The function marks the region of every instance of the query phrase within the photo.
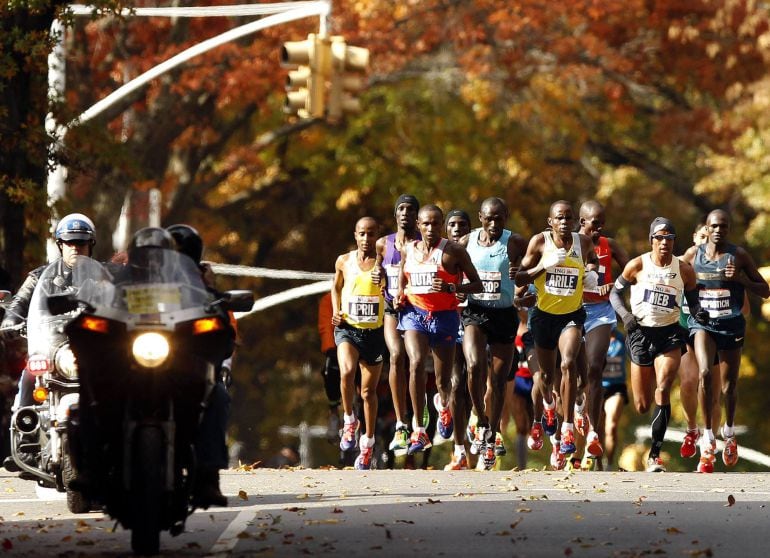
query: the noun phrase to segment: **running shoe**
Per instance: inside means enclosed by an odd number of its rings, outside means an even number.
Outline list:
[[[541,421],[542,426],[546,434],[550,436],[556,433],[558,429],[558,417],[557,419],[555,408],[553,409],[545,409],[542,416]]]
[[[471,442],[470,446],[470,450],[471,454],[476,455],[481,454],[485,445],[485,439],[488,427],[481,426],[477,426],[475,430],[475,435]]]
[[[497,432],[495,436],[494,447],[494,454],[497,456],[504,456],[508,453],[505,447],[503,438],[500,432]]]
[[[697,442],[700,437],[700,432],[698,429],[692,430],[687,429],[680,450],[680,456],[684,458],[691,458],[696,455],[697,447]]]
[[[738,449],[737,442],[735,436],[725,438],[725,444],[724,449],[722,453],[722,457],[724,464],[728,467],[732,467],[736,465],[738,461]]]
[[[651,455],[647,460],[646,472],[664,472],[666,471],[663,460],[658,456],[652,457]]]
[[[354,462],[354,468],[358,470],[370,470],[371,468],[373,452],[374,446],[368,448],[362,448],[359,454],[356,458]]]
[[[352,423],[346,423],[343,427],[340,442],[340,449],[343,451],[349,451],[355,449],[358,444],[357,432],[360,424],[356,418]]]
[[[590,422],[589,417],[584,408],[582,412],[578,412],[577,406],[575,406],[574,414],[575,412],[574,421],[575,429],[580,435],[585,436],[587,435],[590,429]]]
[[[593,456],[587,453],[585,453],[580,463],[579,468],[582,471],[590,471],[594,470],[596,463],[596,457]]]
[[[407,426],[401,426],[395,430],[394,435],[389,445],[389,451],[402,450],[407,449],[409,445],[409,432]]]
[[[586,436],[586,455],[596,458],[603,456],[603,448],[599,439],[598,435],[595,430],[590,430]]]
[[[576,450],[574,432],[571,430],[567,430],[562,432],[559,452],[563,454],[573,454]]]
[[[434,405],[438,412],[437,423],[437,429],[442,438],[447,439],[451,439],[453,432],[453,418],[449,407],[442,408],[441,403],[440,396],[437,392],[434,396]]]
[[[412,433],[410,440],[410,444],[407,450],[407,454],[411,455],[418,452],[421,452],[433,446],[426,432],[421,432],[417,431]]]
[[[544,433],[542,425],[538,421],[532,425],[527,441],[528,448],[535,451],[539,450],[543,447],[544,443]]]
[[[479,459],[479,463],[483,463],[483,470],[491,470],[494,468],[496,461],[496,456],[495,451],[494,444],[486,443]]]
[[[550,458],[550,464],[554,470],[563,470],[567,463],[567,455],[560,452],[560,445],[557,443],[553,445],[552,452]]]
[[[462,470],[468,470],[468,465],[467,458],[465,454],[458,456],[453,453],[451,460],[449,464],[445,465],[444,469],[445,471]]]
[[[468,420],[467,430],[466,430],[467,440],[472,442],[475,438],[475,434],[478,421],[477,416],[472,410]]]
[[[710,444],[704,444],[703,440],[701,440],[701,456],[697,468],[697,472],[702,473],[713,473],[714,469],[714,463],[716,459],[715,455],[716,453],[716,443],[713,439]]]

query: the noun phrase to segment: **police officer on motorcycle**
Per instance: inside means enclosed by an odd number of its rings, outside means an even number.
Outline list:
[[[95,242],[95,228],[92,220],[81,213],[72,213],[62,218],[57,225],[54,235],[55,241],[60,253],[60,259],[56,262],[59,268],[51,286],[51,292],[62,291],[71,284],[72,267],[78,256],[91,256]],[[18,329],[26,320],[31,300],[40,276],[49,264],[45,264],[30,272],[6,309],[5,315],[0,326],[4,337],[12,337],[18,334]],[[34,388],[34,376],[24,370],[19,381],[18,391],[12,409],[33,405],[32,392]],[[19,471],[12,457],[7,457],[2,464],[11,472]]]
[[[194,492],[194,503],[205,508],[211,505],[218,506],[227,506],[227,499],[222,493],[219,486],[219,469],[226,469],[228,465],[228,455],[226,443],[226,430],[229,417],[231,398],[226,388],[231,362],[231,356],[219,366],[216,383],[211,392],[201,421],[196,451],[199,467],[196,477],[196,484]],[[213,286],[213,274],[209,266],[201,263],[203,244],[201,237],[195,228],[185,224],[176,224],[165,229],[174,237],[179,251],[192,259],[198,266],[201,271],[204,283],[211,292],[219,296]]]

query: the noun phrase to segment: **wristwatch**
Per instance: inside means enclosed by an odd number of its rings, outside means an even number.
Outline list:
[[[456,293],[457,287],[456,289],[456,285],[452,283],[448,283],[447,288],[449,293]]]

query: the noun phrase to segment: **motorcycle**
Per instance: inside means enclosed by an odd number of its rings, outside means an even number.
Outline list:
[[[72,274],[82,286],[77,294],[69,293],[48,298],[53,313],[78,312],[65,329],[79,369],[80,397],[78,404],[71,406],[67,434],[75,474],[69,486],[80,489],[87,497],[102,504],[106,513],[131,531],[131,547],[137,555],[150,555],[159,553],[161,531],[168,530],[173,537],[183,532],[186,519],[194,510],[193,494],[196,472],[196,431],[219,365],[232,351],[235,336],[227,312],[250,310],[254,302],[251,291],[229,291],[216,296],[204,284],[199,268],[190,258],[173,250],[146,245],[129,253],[129,261],[123,268],[110,270],[87,258],[78,258]]]
[[[13,412],[10,422],[10,454],[23,477],[36,480],[40,486],[54,488],[60,492],[66,492],[68,509],[74,513],[84,513],[91,510],[91,502],[83,493],[70,487],[68,482],[72,475],[72,464],[66,451],[68,414],[69,408],[77,402],[79,388],[77,367],[63,328],[72,317],[67,315],[52,315],[48,310],[46,301],[49,296],[64,291],[77,291],[77,286],[64,283],[61,261],[57,260],[48,266],[41,274],[30,302],[26,322],[14,327],[19,335],[27,337],[27,350],[26,371],[34,377],[33,404],[19,407]]]

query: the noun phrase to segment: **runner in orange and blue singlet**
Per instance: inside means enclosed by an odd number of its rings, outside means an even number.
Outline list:
[[[403,331],[410,372],[410,394],[413,407],[413,430],[408,451],[409,455],[432,446],[422,421],[426,382],[425,359],[429,350],[432,352],[437,386],[441,401],[448,406],[451,390],[451,373],[459,324],[457,293],[474,293],[483,291],[483,285],[467,251],[461,245],[443,238],[443,213],[436,205],[426,205],[419,210],[417,223],[422,240],[407,243],[402,250],[398,296],[394,301],[396,308],[400,310],[399,329]],[[470,282],[462,284],[463,273]]]

